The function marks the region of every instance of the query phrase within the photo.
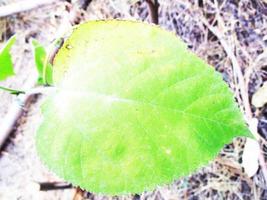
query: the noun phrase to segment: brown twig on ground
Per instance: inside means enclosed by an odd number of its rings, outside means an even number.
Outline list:
[[[151,22],[155,24],[158,24],[159,22],[159,16],[158,11],[159,5],[158,0],[146,0],[147,5],[148,5],[150,17],[151,17]]]
[[[13,130],[13,128],[17,121],[20,117],[23,112],[23,106],[19,105],[20,104],[16,101],[14,101],[12,105],[11,105],[8,113],[7,113],[5,118],[1,120],[2,124],[0,126],[0,150],[8,137]],[[20,99],[20,103],[24,105],[31,100],[32,94],[26,95],[28,94],[21,94],[23,95],[17,97],[21,97]],[[29,79],[25,86],[26,89],[32,88],[36,83],[37,77],[36,78],[33,74],[32,79]]]
[[[265,157],[265,153],[263,149],[264,149],[263,146],[266,145],[267,145],[267,143],[264,139],[260,139],[259,142],[261,145],[262,146],[261,149],[259,157],[259,164],[262,170],[262,173],[265,180],[266,183],[267,181],[267,167]]]
[[[70,189],[74,187],[71,184],[63,182],[44,182],[42,183],[38,183],[40,187],[40,189],[38,190],[43,191],[55,190],[64,189]]]
[[[50,4],[56,1],[57,0],[23,0],[25,1],[21,1],[14,3],[9,4],[4,6],[0,6],[0,18],[26,11],[34,9],[46,4]]]

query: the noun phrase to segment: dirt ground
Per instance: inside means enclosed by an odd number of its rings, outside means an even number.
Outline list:
[[[264,142],[267,137],[267,106],[256,108],[250,104],[254,94],[267,80],[267,4],[262,0],[220,0],[216,1],[208,0],[160,0],[159,25],[168,30],[175,32],[188,46],[194,52],[213,66],[220,72],[233,91],[240,106],[249,122],[255,119],[258,123],[257,129],[262,138],[261,144],[264,155],[267,155],[267,149]],[[119,18],[149,21],[148,7],[144,1],[138,1],[131,5],[123,0],[93,0],[85,9],[80,8],[84,1],[78,0],[71,3],[64,1],[58,1],[54,4],[41,7],[28,12],[21,13],[4,18],[0,18],[0,38],[2,43],[16,32],[18,40],[13,50],[16,75],[0,85],[22,89],[30,86],[37,76],[34,65],[30,42],[31,38],[36,38],[47,46],[56,38],[65,32],[72,26],[86,20]],[[116,199],[188,199],[192,200],[203,199],[267,199],[267,186],[261,166],[253,177],[248,177],[244,172],[241,159],[245,138],[239,138],[234,140],[232,144],[226,145],[218,157],[214,161],[191,176],[178,180],[171,184],[142,194],[124,197],[112,197]],[[40,200],[51,199],[77,199],[77,189],[72,189],[45,191],[39,191],[38,182],[45,182],[62,181],[46,169],[40,161],[35,150],[34,137],[35,131],[41,118],[39,107],[43,98],[39,96],[35,98],[30,102],[1,153],[0,162],[0,199],[36,199]],[[13,101],[17,101],[15,97],[0,91],[0,119],[4,119]],[[108,199],[113,198],[93,194],[88,192],[84,194],[84,199]],[[4,0],[0,5],[19,1],[13,0]]]

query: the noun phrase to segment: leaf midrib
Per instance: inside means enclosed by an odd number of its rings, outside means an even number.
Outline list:
[[[190,117],[197,118],[203,120],[205,120],[222,125],[226,127],[230,127],[232,126],[232,122],[231,124],[220,122],[222,121],[212,119],[210,118],[195,114],[188,113],[184,111],[188,107],[191,105],[192,104],[190,104],[184,108],[184,110],[179,109],[175,108],[167,107],[163,105],[153,103],[149,102],[145,102],[140,100],[132,99],[123,97],[119,97],[111,95],[103,94],[96,92],[82,91],[62,89],[58,91],[60,92],[64,92],[71,93],[70,97],[71,96],[81,96],[81,95],[88,98],[88,96],[90,96],[100,98],[106,100],[110,102],[123,102],[133,104],[139,104],[165,110],[171,111],[176,113],[180,113],[184,115],[186,115]],[[216,94],[208,95],[209,96],[217,96],[219,95],[228,96],[225,92],[221,92]],[[229,107],[225,108],[225,109],[229,109]],[[197,99],[194,101],[195,102]]]

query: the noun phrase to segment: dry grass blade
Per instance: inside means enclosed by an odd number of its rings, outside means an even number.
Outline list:
[[[14,3],[12,3],[4,6],[0,6],[0,17],[4,17],[18,13],[30,10],[46,4],[50,4],[56,1],[57,0],[23,0],[25,1]]]

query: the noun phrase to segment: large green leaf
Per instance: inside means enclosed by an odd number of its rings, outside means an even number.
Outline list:
[[[81,25],[75,28],[56,56],[54,62],[54,80],[59,92],[49,98],[43,106],[43,121],[37,133],[37,148],[41,158],[49,168],[65,179],[92,192],[108,194],[137,193],[154,188],[158,185],[169,183],[178,178],[191,173],[201,166],[208,163],[226,143],[230,142],[234,136],[250,136],[249,132],[236,105],[232,94],[217,72],[196,56],[187,50],[185,44],[176,38],[174,34],[165,31],[155,26],[136,22],[118,21],[93,21]]]
[[[0,81],[4,80],[11,76],[15,75],[13,65],[12,58],[10,52],[10,51],[16,40],[16,36],[15,35],[10,38],[0,52]]]

